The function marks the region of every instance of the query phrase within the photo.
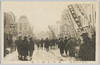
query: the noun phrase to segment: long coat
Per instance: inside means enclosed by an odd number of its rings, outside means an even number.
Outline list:
[[[50,44],[50,41],[49,40],[45,40],[45,48],[49,48]]]
[[[28,54],[28,40],[26,39],[22,41],[22,56],[27,56]]]
[[[78,47],[77,41],[73,38],[71,39],[69,39],[67,45],[66,46],[69,51],[69,56],[74,57],[75,57],[76,47],[77,45]]]
[[[60,41],[59,42],[58,46],[60,49],[64,49],[65,47],[64,41],[62,40]]]
[[[68,48],[65,46],[68,44],[68,40],[66,38],[64,41],[64,48]]]
[[[80,58],[85,61],[88,61],[95,60],[95,56],[94,58],[95,52],[93,46],[94,46],[92,42],[93,41],[88,40],[86,41],[82,44],[81,44],[79,52],[79,58]]]
[[[21,55],[22,49],[22,41],[23,40],[19,39],[15,41],[15,43],[17,46],[17,50],[19,55]]]
[[[43,47],[43,45],[44,41],[42,40],[39,42],[41,43],[41,47]]]
[[[32,41],[30,41],[28,45],[28,49],[29,51],[33,51],[34,49],[34,42]]]

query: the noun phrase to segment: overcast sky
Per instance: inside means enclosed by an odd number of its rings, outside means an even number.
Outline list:
[[[48,25],[52,25],[56,23],[56,21],[60,21],[62,12],[65,8],[66,9],[68,4],[65,2],[3,2],[3,7],[2,5],[3,12],[13,12],[17,18],[17,21],[21,15],[26,15],[30,23],[34,28],[35,30],[42,31],[46,31],[48,29]]]

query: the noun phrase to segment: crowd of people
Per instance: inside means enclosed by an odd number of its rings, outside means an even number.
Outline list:
[[[29,56],[31,61],[32,59],[32,57],[34,49],[34,44],[35,44],[32,38],[33,37],[29,38],[29,41],[25,35],[24,39],[23,41],[21,37],[17,38],[19,39],[15,41],[15,43],[17,47],[18,55],[18,59],[21,60],[28,60],[27,57],[28,56]]]
[[[88,33],[83,33],[78,39],[74,37],[70,37],[68,38],[67,36],[59,38],[60,39],[51,39],[47,38],[45,39],[41,38],[41,40],[37,39],[38,40],[34,40],[31,36],[31,38],[27,38],[26,35],[22,41],[22,37],[21,36],[17,38],[19,39],[15,40],[16,48],[17,46],[18,55],[18,59],[21,60],[28,60],[27,57],[28,56],[29,56],[31,61],[32,59],[32,55],[34,55],[33,53],[35,49],[35,45],[36,45],[38,50],[39,49],[45,50],[44,49],[48,52],[51,48],[52,49],[54,50],[59,48],[60,53],[62,57],[68,56],[77,58],[81,60],[82,61],[94,61],[95,59],[95,32],[90,39],[89,35],[88,37]]]

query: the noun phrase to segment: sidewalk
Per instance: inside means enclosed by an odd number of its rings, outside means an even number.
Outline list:
[[[18,61],[18,55],[17,51],[13,51],[15,52],[9,53],[9,54],[5,56],[4,60],[7,61]]]
[[[62,57],[60,54],[60,53],[59,49],[55,49],[57,50],[50,50],[53,55],[57,57],[60,61],[73,61],[78,60],[76,58],[67,56],[67,58],[65,53],[64,56],[66,57]]]

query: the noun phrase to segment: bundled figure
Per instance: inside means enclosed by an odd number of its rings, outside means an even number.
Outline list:
[[[15,41],[15,43],[17,47],[18,55],[18,59],[21,60],[22,60],[22,40],[21,36],[18,38],[19,39]]]
[[[42,51],[43,49],[43,42],[44,44],[43,38],[41,38],[41,42],[40,40]]]
[[[22,56],[24,56],[24,59],[22,59],[27,61],[28,51],[28,41],[26,36],[25,36],[23,41],[22,42],[22,52],[21,50],[22,54],[21,52]]]
[[[86,61],[94,61],[95,59],[95,49],[94,45],[95,43],[89,39],[91,38],[88,37],[88,33],[83,33],[81,36],[83,40],[83,42],[80,47],[79,52],[79,56],[78,56],[81,60]]]
[[[29,38],[29,43],[28,48],[30,59],[31,61],[32,59],[32,57],[34,49],[34,44],[35,42],[31,39],[33,38]]]
[[[58,46],[60,50],[60,53],[63,57],[65,46],[64,45],[64,41],[62,37],[59,42],[59,45]]]
[[[76,46],[78,46],[77,41],[75,38],[70,38],[68,41],[67,48],[69,51],[69,56],[71,57],[75,57],[76,50]]]
[[[40,46],[40,41],[39,39],[36,41],[37,47],[38,50]]]
[[[46,38],[45,43],[46,52],[47,51],[49,51],[50,42],[49,42],[48,38]]]
[[[64,43],[64,50],[66,54],[67,57],[67,55],[68,47],[67,49],[68,40],[66,36],[65,38]]]

